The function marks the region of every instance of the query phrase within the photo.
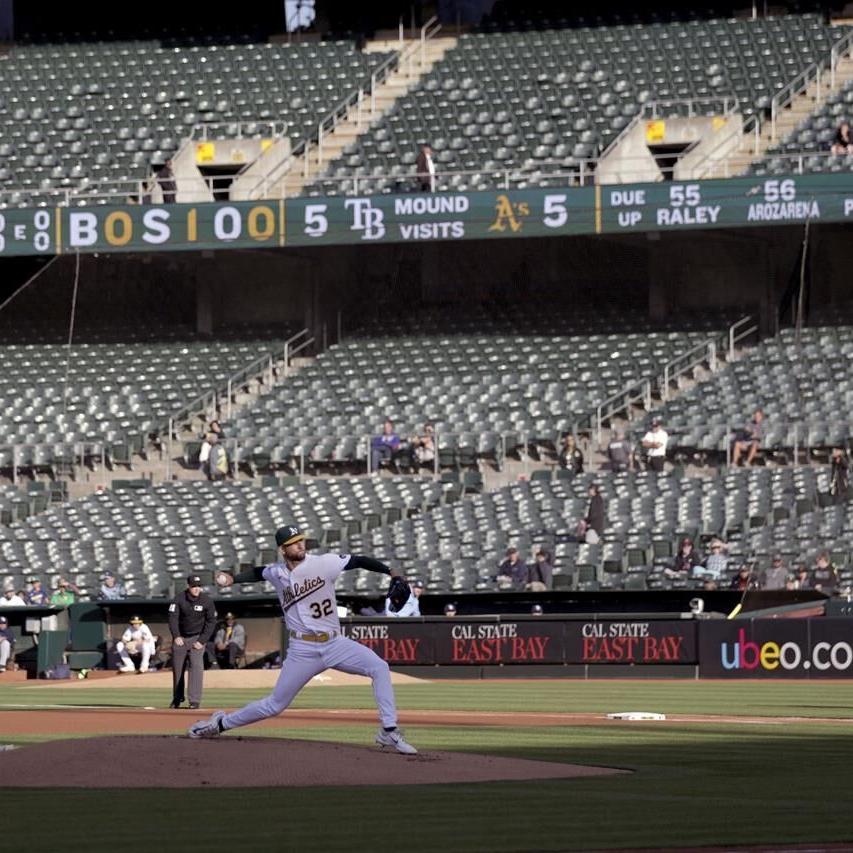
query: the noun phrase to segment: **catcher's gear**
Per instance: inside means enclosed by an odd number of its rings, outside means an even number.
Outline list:
[[[399,612],[410,596],[410,588],[408,583],[402,577],[396,576],[392,576],[387,595],[390,602],[390,610],[393,612]]]

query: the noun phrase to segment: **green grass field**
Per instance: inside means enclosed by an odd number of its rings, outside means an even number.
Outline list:
[[[614,778],[471,785],[281,789],[101,791],[2,789],[5,819],[0,827],[0,848],[34,850],[79,849],[112,851],[129,842],[145,852],[159,843],[180,850],[209,849],[316,851],[342,850],[545,851],[725,844],[851,841],[853,728],[837,723],[800,721],[750,724],[720,722],[674,726],[657,723],[536,728],[418,726],[407,729],[408,738],[421,749],[481,752],[574,763],[628,767],[635,773]],[[819,718],[853,718],[853,684],[754,682],[612,682],[532,681],[410,684],[397,687],[398,702],[404,718],[406,710],[537,711],[594,712],[645,710],[667,713]],[[22,685],[0,689],[0,742],[24,742],[3,733],[2,711],[14,706],[64,704],[163,707],[168,700],[164,691],[42,688]],[[333,687],[303,690],[295,708],[372,708],[369,688]],[[263,729],[263,734],[370,744],[374,725],[287,729],[285,713],[280,729]],[[205,705],[235,707],[263,691],[207,691]],[[175,731],[182,731],[189,717],[179,713]]]

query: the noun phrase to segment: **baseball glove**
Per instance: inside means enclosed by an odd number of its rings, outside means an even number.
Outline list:
[[[387,596],[390,601],[390,608],[394,613],[399,612],[410,596],[410,591],[409,584],[401,576],[392,576],[388,591]]]

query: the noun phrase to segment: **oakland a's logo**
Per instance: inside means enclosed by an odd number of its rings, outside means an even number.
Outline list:
[[[513,233],[521,230],[523,226],[523,219],[530,214],[529,205],[525,202],[512,203],[506,194],[498,194],[496,202],[496,218],[488,230],[502,232],[509,228]]]

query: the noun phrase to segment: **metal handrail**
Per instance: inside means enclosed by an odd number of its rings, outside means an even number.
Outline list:
[[[228,139],[258,138],[256,132],[245,138],[240,130],[244,126],[258,125],[270,127],[272,137],[281,137],[285,135],[287,128],[287,123],[283,121],[264,119],[266,120],[219,121],[201,122],[195,123],[192,127],[189,139],[193,140],[200,139],[204,141],[208,140],[208,134],[215,128],[236,128],[237,136]]]
[[[315,343],[315,337],[311,335],[308,328],[303,328],[285,342],[283,350],[284,376],[289,375],[291,361],[298,353],[303,351]]]

